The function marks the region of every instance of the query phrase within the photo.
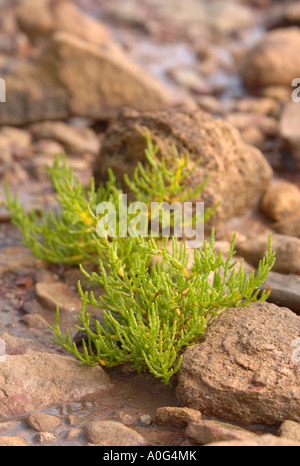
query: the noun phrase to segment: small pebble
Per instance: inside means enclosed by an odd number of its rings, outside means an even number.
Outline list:
[[[57,437],[53,434],[49,432],[41,432],[37,434],[36,433],[35,439],[38,443],[42,443],[55,442],[57,439]]]
[[[82,434],[82,429],[78,428],[74,428],[67,432],[66,436],[66,440],[70,441],[74,440],[78,440],[79,438]]]
[[[150,415],[146,414],[140,416],[139,420],[141,424],[141,425],[145,426],[149,426],[152,422],[152,419]]]

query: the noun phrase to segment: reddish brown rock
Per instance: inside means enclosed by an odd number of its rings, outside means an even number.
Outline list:
[[[6,361],[0,364],[0,418],[4,418],[16,415],[21,415],[47,407],[54,404],[60,404],[74,401],[78,401],[90,394],[100,394],[102,390],[107,389],[111,387],[110,379],[100,367],[93,367],[81,366],[74,358],[60,355],[44,353],[35,353],[14,356],[6,355]]]
[[[267,303],[256,303],[247,308],[231,308],[218,317],[206,332],[204,342],[188,348],[185,353],[179,375],[177,395],[183,405],[199,410],[204,414],[244,425],[258,424],[271,425],[278,425],[286,419],[300,421],[300,366],[293,343],[300,336],[300,318],[289,310]]]

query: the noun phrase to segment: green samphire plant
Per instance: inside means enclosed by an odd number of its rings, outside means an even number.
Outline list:
[[[28,216],[18,201],[10,196],[8,189],[6,206],[10,210],[12,221],[22,232],[25,245],[31,248],[35,255],[56,263],[78,265],[86,279],[105,291],[99,296],[84,290],[79,282],[78,287],[82,302],[82,312],[78,316],[77,330],[86,332],[87,337],[82,340],[81,348],[73,342],[68,330],[63,336],[59,326],[59,308],[53,327],[49,326],[55,335],[54,341],[76,356],[82,364],[93,366],[98,364],[108,367],[128,363],[139,371],[148,370],[167,384],[179,369],[184,348],[195,343],[214,319],[228,307],[237,306],[246,306],[253,302],[265,301],[269,295],[267,291],[259,292],[275,262],[270,239],[268,251],[260,262],[256,273],[247,274],[242,262],[238,268],[234,257],[235,236],[225,258],[214,250],[214,231],[211,232],[210,243],[205,241],[203,247],[195,250],[192,265],[188,266],[188,253],[184,242],[172,237],[172,248],[167,247],[169,238],[113,238],[108,235],[99,238],[96,228],[98,217],[95,209],[99,202],[110,201],[118,208],[118,199],[122,191],[110,170],[108,182],[96,190],[93,178],[86,192],[64,159],[58,158],[49,173],[61,208],[57,213],[45,213],[39,218],[32,212]],[[187,190],[182,182],[192,172],[188,168],[188,155],[181,157],[174,148],[174,167],[167,167],[166,161],[157,159],[158,149],[153,146],[151,138],[147,133],[146,166],[138,165],[131,181],[126,175],[125,182],[137,200],[149,203],[154,199],[160,202],[184,201],[200,195],[207,182],[193,190]],[[103,311],[102,323],[95,319],[86,310],[88,304]],[[98,266],[97,272],[88,273],[83,267],[90,262]],[[205,211],[204,220],[208,219],[216,210]]]

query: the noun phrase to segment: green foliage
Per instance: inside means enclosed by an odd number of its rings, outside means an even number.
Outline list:
[[[216,317],[229,306],[245,306],[252,302],[266,300],[269,294],[263,291],[259,298],[260,289],[275,261],[270,242],[268,251],[259,265],[257,273],[248,275],[241,264],[239,268],[234,260],[234,237],[227,259],[214,251],[214,231],[209,244],[205,242],[203,248],[194,250],[194,262],[188,269],[188,257],[185,244],[173,238],[172,251],[168,252],[167,243],[161,238],[146,240],[141,238],[97,236],[97,224],[100,218],[96,213],[96,207],[101,202],[110,201],[119,212],[119,196],[124,193],[110,170],[107,182],[96,190],[93,178],[86,191],[63,157],[58,157],[49,172],[50,178],[57,195],[59,210],[55,212],[42,212],[39,217],[33,210],[28,215],[16,197],[12,198],[6,186],[6,206],[10,211],[12,221],[23,234],[23,242],[36,256],[51,262],[80,266],[85,278],[104,289],[104,294],[98,297],[92,292],[85,292],[79,282],[78,287],[82,300],[82,312],[78,316],[78,329],[87,332],[87,341],[83,340],[81,351],[72,340],[68,331],[63,337],[59,325],[59,309],[52,329],[56,337],[54,341],[76,356],[80,362],[91,366],[97,364],[109,367],[130,362],[138,371],[148,370],[165,383],[169,383],[170,379],[179,369],[184,348],[194,343]],[[138,165],[131,180],[125,175],[125,182],[137,200],[148,204],[152,201],[174,203],[198,198],[208,181],[194,189],[185,188],[184,181],[196,168],[189,169],[189,156],[178,156],[174,148],[173,167],[168,166],[167,162],[158,158],[158,149],[154,147],[150,135],[146,134],[147,145],[146,154],[148,166]],[[87,304],[102,310],[104,322],[93,320],[87,311]],[[81,264],[93,264],[99,266],[99,272],[87,273]],[[216,208],[205,212],[205,221],[213,214]]]
[[[242,265],[236,270],[236,261],[233,261],[234,253],[234,237],[226,261],[221,253],[214,252],[214,232],[209,245],[205,242],[203,249],[195,250],[193,266],[187,270],[188,256],[183,242],[179,248],[177,240],[173,239],[172,253],[166,247],[159,249],[153,239],[147,241],[138,238],[140,251],[151,257],[157,256],[162,258],[148,266],[143,253],[137,256],[137,260],[129,267],[120,261],[117,254],[117,242],[106,242],[109,253],[108,265],[100,261],[99,272],[90,274],[81,269],[88,279],[104,288],[105,294],[96,298],[93,292],[84,292],[79,283],[79,290],[83,304],[82,313],[77,316],[81,326],[77,326],[78,330],[86,331],[88,336],[87,343],[83,342],[83,349],[81,353],[68,333],[63,338],[58,324],[59,314],[58,310],[55,325],[51,328],[57,337],[54,341],[76,356],[83,364],[92,365],[99,364],[110,367],[130,362],[138,371],[148,370],[167,384],[180,367],[182,350],[195,342],[213,320],[229,306],[245,306],[252,302],[266,300],[269,294],[264,291],[258,299],[260,289],[274,263],[274,255],[269,241],[269,250],[259,265],[257,273],[248,275]],[[88,304],[103,310],[104,326],[94,319],[95,330],[90,329],[91,315],[85,311]]]
[[[95,212],[99,199],[116,203],[120,191],[116,186],[116,181],[112,172],[109,172],[109,180],[96,191],[93,178],[91,178],[89,187],[86,191],[79,180],[74,176],[72,168],[67,163],[64,156],[56,158],[53,167],[49,168],[49,175],[56,193],[56,197],[60,208],[55,212],[42,212],[40,218],[33,209],[28,215],[18,199],[11,196],[6,185],[6,206],[11,214],[11,219],[23,235],[23,242],[25,246],[30,248],[35,256],[54,263],[62,263],[72,265],[91,262],[98,263],[98,257],[103,255],[104,245],[95,230],[96,219]]]
[[[108,201],[113,203],[118,215],[119,207],[119,195],[124,193],[117,184],[112,170],[108,171],[108,181],[101,184],[96,191],[93,177],[91,178],[89,187],[86,191],[80,182],[74,174],[72,168],[68,165],[64,156],[56,157],[54,166],[49,169],[49,176],[53,186],[59,206],[59,210],[44,212],[39,216],[32,210],[28,215],[17,197],[13,198],[6,185],[6,208],[11,212],[11,220],[18,228],[23,236],[23,242],[25,246],[30,248],[36,257],[55,263],[74,265],[93,263],[97,265],[99,257],[105,260],[106,254],[106,248],[102,238],[98,236],[96,229],[100,216],[96,216],[96,208],[99,203]],[[159,161],[157,157],[158,149],[154,147],[149,132],[146,136],[147,147],[145,153],[149,166],[144,167],[140,162],[134,174],[134,180],[130,181],[129,177],[125,175],[125,181],[134,194],[136,199],[148,204],[155,199],[160,201],[177,199],[182,202],[200,194],[207,184],[208,179],[193,191],[183,186],[182,182],[193,170],[187,170],[189,158],[187,154],[184,158],[176,154],[173,168],[167,168],[165,160]],[[127,241],[121,239],[118,243],[120,257],[127,255]],[[216,210],[217,206],[205,212],[205,220],[209,218]]]

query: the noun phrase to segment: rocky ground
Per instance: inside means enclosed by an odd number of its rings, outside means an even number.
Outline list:
[[[151,129],[163,155],[168,157],[173,143],[181,152],[190,151],[192,163],[200,158],[202,162],[188,182],[195,186],[210,173],[211,179],[203,198],[209,207],[222,199],[222,205],[211,221],[217,232],[217,248],[226,250],[234,232],[238,232],[236,247],[238,258],[244,257],[249,270],[255,269],[267,246],[268,235],[272,233],[277,260],[265,286],[271,285],[272,291],[268,303],[252,305],[249,309],[228,309],[208,330],[202,341],[187,350],[177,379],[171,387],[166,387],[149,374],[138,375],[128,367],[106,370],[81,366],[52,343],[47,323],[53,324],[57,304],[62,313],[61,330],[73,328],[81,303],[75,288],[80,275],[76,268],[51,265],[33,257],[21,244],[17,230],[10,224],[8,212],[0,206],[0,341],[5,343],[6,357],[0,360],[0,445],[225,445],[300,445],[300,286],[300,141],[298,128],[300,104],[292,101],[292,80],[300,76],[300,2],[204,0],[76,0],[0,0],[0,75],[7,83],[6,103],[0,103],[0,202],[4,197],[4,178],[26,207],[37,209],[55,207],[54,194],[46,176],[46,165],[52,163],[57,153],[64,152],[85,186],[93,173],[98,181],[104,179],[107,167],[112,167],[119,177],[132,170],[133,162],[143,158],[142,129]]]

